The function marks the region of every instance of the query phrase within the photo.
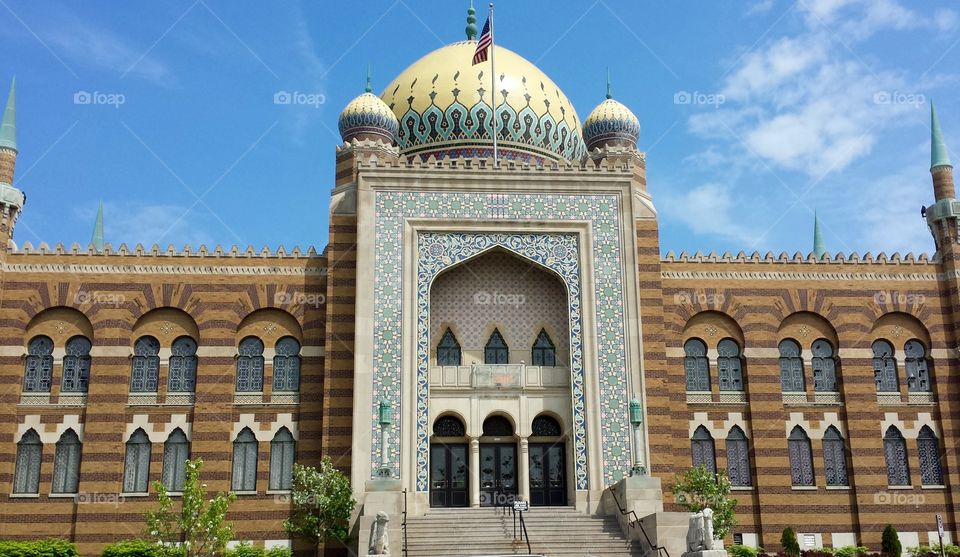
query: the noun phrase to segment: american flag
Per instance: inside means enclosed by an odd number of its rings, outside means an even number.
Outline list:
[[[473,59],[473,65],[475,65],[487,61],[489,50],[492,45],[493,40],[490,28],[490,19],[488,18],[482,30]]]

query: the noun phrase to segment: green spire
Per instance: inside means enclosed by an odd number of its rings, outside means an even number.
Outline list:
[[[365,92],[370,93],[372,92],[372,77],[371,68],[370,64],[368,64],[366,81],[366,85]]]
[[[944,142],[938,118],[933,103],[931,102],[931,169],[941,166],[952,166],[948,156],[947,148]]]
[[[91,243],[97,252],[102,252],[104,248],[103,214],[103,203],[100,202],[94,228],[90,244]]]
[[[5,110],[3,114],[2,123],[0,123],[0,147],[8,148],[17,151],[16,136],[15,99],[15,78],[11,82],[10,90]]]
[[[609,66],[607,69],[606,93],[606,99],[613,99],[610,71]]]
[[[477,36],[478,30],[476,24],[477,19],[475,15],[476,11],[473,5],[473,0],[471,0],[470,6],[467,12],[468,13],[467,20],[467,25],[465,29],[467,40],[475,40]]]
[[[819,220],[815,210],[814,234],[813,251],[817,259],[821,259],[826,252],[822,237]]]

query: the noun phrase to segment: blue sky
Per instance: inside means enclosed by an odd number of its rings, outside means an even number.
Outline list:
[[[417,58],[442,45],[462,39],[468,1],[263,2],[202,0],[139,2],[0,0],[1,83],[17,75],[18,144],[17,184],[29,197],[14,238],[19,242],[88,243],[98,203],[105,203],[106,240],[113,244],[304,246],[325,244],[339,111],[363,89],[367,63],[372,64],[376,92]],[[933,244],[918,209],[933,200],[929,174],[929,101],[935,100],[952,159],[960,162],[960,4],[954,1],[826,0],[731,2],[533,1],[503,0],[497,4],[497,42],[536,63],[567,93],[583,119],[603,97],[605,68],[612,68],[615,96],[642,120],[640,147],[648,153],[648,183],[661,217],[661,251],[810,251],[814,209],[820,216],[830,252],[933,252]],[[276,105],[272,99],[279,90],[313,95],[316,105]]]

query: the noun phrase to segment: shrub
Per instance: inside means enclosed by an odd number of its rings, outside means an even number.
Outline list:
[[[182,557],[184,553],[183,549],[178,547],[165,547],[157,544],[157,543],[144,540],[126,540],[106,546],[101,554],[101,557]]]
[[[762,549],[752,547],[743,545],[732,545],[726,548],[731,557],[758,557],[763,553]]]
[[[886,556],[891,557],[900,557],[902,551],[902,547],[896,530],[892,525],[888,524],[884,529],[882,535],[881,553]]]
[[[941,549],[940,544],[932,544],[930,545],[922,545],[915,547],[911,547],[907,548],[907,553],[913,557],[940,557],[941,553]],[[952,544],[946,544],[944,547],[944,554],[948,556],[956,556],[960,555],[960,546]]]
[[[705,466],[701,465],[690,469],[684,473],[676,475],[674,484],[671,489],[678,503],[691,512],[696,513],[706,508],[713,510],[714,539],[723,540],[727,535],[737,524],[735,515],[736,499],[730,497],[731,483],[724,472],[712,473]]]
[[[863,557],[869,552],[868,548],[861,546],[841,546],[843,547],[834,548],[833,553],[835,557]]]
[[[0,541],[0,557],[77,557],[78,554],[75,545],[67,541],[54,539],[46,539],[48,540],[26,541]]]
[[[811,550],[804,550],[800,552],[801,557],[833,557],[833,551],[829,548],[818,548]]]
[[[284,548],[274,548],[267,550],[261,547],[257,547],[247,544],[242,544],[226,552],[228,557],[290,557],[292,554],[290,549]]]
[[[795,557],[800,556],[800,549],[799,544],[795,530],[791,527],[788,527],[783,530],[780,542],[785,554]]]

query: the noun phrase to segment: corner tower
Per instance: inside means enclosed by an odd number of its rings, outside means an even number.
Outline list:
[[[935,199],[935,204],[926,209],[926,219],[936,244],[937,251],[943,264],[960,255],[960,248],[956,244],[958,240],[958,223],[960,223],[960,203],[957,203],[952,164],[949,159],[935,107],[931,104],[931,164],[930,171],[932,176]]]
[[[15,164],[18,153],[16,139],[15,96],[15,79],[11,85],[6,105],[0,125],[0,252],[5,252],[11,247],[15,224],[25,202],[25,195],[13,185]]]

